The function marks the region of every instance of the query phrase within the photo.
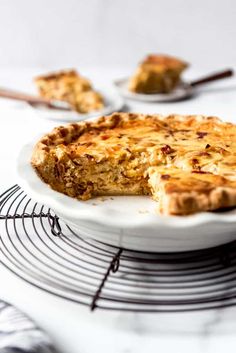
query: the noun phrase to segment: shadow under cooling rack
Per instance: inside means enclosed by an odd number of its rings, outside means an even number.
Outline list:
[[[9,270],[20,278],[37,287],[60,297],[88,306],[91,310],[100,309],[147,312],[177,312],[203,310],[236,305],[236,242],[210,249],[192,252],[178,253],[148,253],[125,250],[107,245],[88,238],[83,238],[62,221],[48,208],[32,201],[19,186],[15,185],[4,192],[0,197],[0,262]]]

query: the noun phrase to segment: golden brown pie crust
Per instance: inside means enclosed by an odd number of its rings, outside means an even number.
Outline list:
[[[83,122],[55,128],[52,132],[44,136],[36,145],[33,152],[31,163],[40,177],[55,190],[76,198],[85,200],[98,195],[150,195],[157,201],[158,209],[161,213],[182,215],[236,205],[236,126],[230,123],[226,123],[214,117],[172,115],[165,117],[158,115],[147,115],[128,113],[115,113],[110,116],[102,117],[95,121]]]

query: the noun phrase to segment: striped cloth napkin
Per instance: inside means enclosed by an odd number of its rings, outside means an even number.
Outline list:
[[[43,332],[24,314],[16,308],[6,302],[0,301],[0,353],[56,353],[48,336]]]

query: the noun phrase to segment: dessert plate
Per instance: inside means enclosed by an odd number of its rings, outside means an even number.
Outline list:
[[[123,97],[139,101],[150,102],[171,102],[178,101],[190,98],[197,93],[196,88],[202,85],[219,80],[226,78],[232,77],[234,73],[232,69],[227,69],[209,75],[193,81],[191,82],[187,82],[181,81],[179,85],[175,89],[169,93],[161,94],[144,94],[132,92],[128,89],[129,78],[126,78],[114,81],[114,83],[119,92]]]
[[[230,210],[223,212],[205,212],[187,216],[163,216],[156,213],[156,202],[149,197],[139,196],[100,197],[85,201],[79,201],[62,194],[53,190],[39,178],[30,164],[30,160],[35,142],[25,145],[21,150],[17,160],[17,172],[19,184],[34,200],[49,207],[76,232],[80,234],[114,246],[122,247],[133,250],[156,252],[172,252],[196,250],[215,246],[236,240],[236,209]]]
[[[150,102],[166,102],[177,101],[189,98],[194,94],[194,90],[190,84],[182,82],[174,90],[167,94],[145,94],[137,93],[129,91],[128,87],[128,83],[129,79],[127,78],[126,78],[114,81],[114,83],[118,90],[121,95],[126,98],[135,100],[139,101]]]
[[[105,89],[100,89],[99,92],[104,97],[105,101],[105,106],[102,110],[94,111],[89,113],[83,114],[72,110],[70,111],[66,111],[54,109],[49,109],[45,107],[38,105],[28,105],[36,114],[40,118],[53,120],[57,121],[68,122],[76,122],[88,119],[94,117],[105,115],[108,115],[114,112],[119,111],[123,108],[124,104],[123,98],[117,93],[113,87],[110,87]]]

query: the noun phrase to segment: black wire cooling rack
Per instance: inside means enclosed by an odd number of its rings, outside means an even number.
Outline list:
[[[4,192],[0,197],[0,262],[9,270],[20,278],[37,287],[60,297],[88,306],[92,310],[101,309],[142,312],[177,312],[203,310],[236,305],[236,242],[207,250],[179,253],[148,253],[132,251],[114,247],[81,236],[62,221],[48,208],[32,201],[19,186],[15,185]]]

